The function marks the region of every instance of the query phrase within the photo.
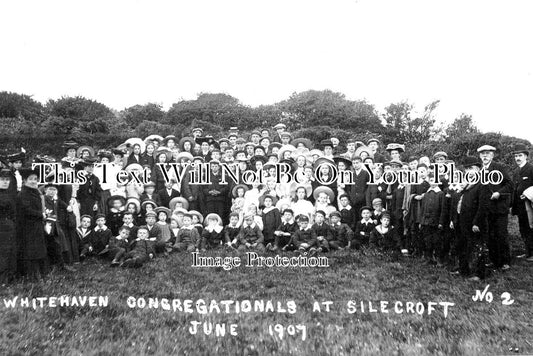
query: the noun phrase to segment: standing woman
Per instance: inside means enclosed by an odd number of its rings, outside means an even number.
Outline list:
[[[43,208],[43,198],[38,189],[39,171],[26,168],[21,171],[23,182],[22,190],[18,195],[16,200],[17,212],[17,228],[20,252],[20,256],[22,260],[23,274],[31,280],[39,280],[46,272],[46,268],[47,250],[44,235],[44,227],[43,222],[45,215]]]
[[[16,237],[15,220],[16,212],[15,197],[13,194],[9,194],[10,174],[9,169],[2,169],[0,172],[0,284],[4,284],[10,281],[15,276],[17,265],[17,241]]]

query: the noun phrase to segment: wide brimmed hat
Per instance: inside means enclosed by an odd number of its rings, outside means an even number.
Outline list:
[[[114,157],[112,152],[108,150],[99,150],[97,154],[97,155],[100,159],[105,158],[107,158],[111,163],[114,159]]]
[[[325,139],[320,142],[320,145],[322,148],[323,149],[327,146],[333,147],[333,141],[332,143],[331,139]]]
[[[316,155],[320,157],[324,156],[323,155],[323,152],[321,150],[317,149],[313,149],[310,151],[310,155],[312,156]]]
[[[348,159],[345,157],[339,156],[335,156],[334,158],[333,156],[333,160],[337,165],[340,162],[344,162],[348,168],[349,167],[352,165],[352,161]]]
[[[167,163],[171,161],[173,156],[173,154],[171,150],[165,147],[160,147],[154,152],[153,156],[156,162],[157,163],[158,163],[158,159],[157,159],[161,154],[165,154],[167,158],[166,161]]]
[[[142,153],[146,152],[145,151],[146,146],[144,141],[140,138],[129,138],[123,143],[132,147],[135,145],[139,145],[141,154]]]
[[[239,188],[243,188],[245,192],[245,193],[250,189],[247,185],[243,184],[236,184],[232,189],[232,195],[235,199],[237,196],[237,191]]]
[[[296,162],[299,156],[301,156],[305,157],[306,161],[309,163],[313,162],[312,161],[312,158],[310,154],[310,151],[306,148],[297,148],[296,150],[292,151],[291,156]]]
[[[369,157],[373,157],[373,154],[371,149],[367,146],[359,146],[355,151],[354,155],[357,156],[362,156],[360,155],[364,152],[366,152]]]
[[[389,152],[393,150],[396,150],[401,152],[405,152],[405,145],[396,143],[391,143],[387,145],[386,150],[387,151]]]
[[[514,147],[513,151],[511,152],[513,155],[523,153],[529,156],[529,151],[525,144],[516,144]]]
[[[189,206],[189,204],[188,200],[183,197],[176,197],[172,199],[171,199],[169,203],[169,206],[170,210],[174,211],[176,206],[178,202],[181,202],[183,207],[183,208],[187,210]]]
[[[202,133],[204,132],[202,128],[198,127],[196,127],[192,129],[191,132],[192,133],[197,132],[195,131],[200,131],[198,132]]]
[[[219,222],[217,224],[222,226],[223,225],[221,217],[217,214],[215,213],[211,213],[207,215],[204,220],[204,223],[206,223],[211,219],[215,219]]]
[[[368,145],[372,142],[376,142],[376,143],[380,144],[380,141],[379,140],[375,138],[372,138],[367,141],[367,145]]]
[[[183,159],[186,159],[192,162],[194,157],[193,156],[191,153],[184,151],[178,154],[176,158],[176,161],[179,162]]]
[[[66,151],[67,151],[71,149],[77,150],[78,146],[79,146],[78,143],[77,143],[73,141],[67,141],[63,143],[62,148]]]
[[[156,208],[155,211],[157,215],[161,212],[165,212],[167,216],[167,218],[170,218],[172,214],[170,209],[166,207],[162,206],[160,206]]]
[[[126,206],[126,203],[127,201],[125,197],[121,195],[113,195],[109,197],[106,202],[108,206],[112,206],[112,202],[116,200],[120,200],[121,201],[123,206]]]
[[[448,156],[449,155],[445,152],[443,151],[439,151],[437,152],[433,155],[433,159],[435,159],[439,157],[442,157],[447,158]]]
[[[204,219],[203,215],[198,211],[194,210],[190,210],[188,213],[193,216],[197,216],[199,221],[199,223],[203,223]]]
[[[282,123],[279,123],[277,124],[273,127],[275,130],[280,129],[286,129],[286,125]]]
[[[139,199],[135,197],[131,197],[127,199],[125,204],[126,208],[129,204],[134,204],[136,207],[136,212],[139,213],[141,209],[141,203]]]
[[[184,146],[185,142],[190,142],[191,146],[191,149],[194,148],[195,144],[195,141],[193,137],[192,137],[187,136],[180,139],[178,145],[182,151],[184,150]]]
[[[310,140],[306,138],[297,138],[291,141],[291,145],[298,147],[298,146],[300,143],[304,145],[309,150],[313,148],[313,144],[312,144],[311,140]]]
[[[335,195],[332,189],[326,186],[318,186],[313,192],[313,196],[315,200],[316,200],[321,192],[325,193],[329,196],[330,202],[334,203]]]
[[[253,167],[255,167],[256,163],[256,162],[261,161],[264,165],[268,160],[266,156],[258,155],[255,156],[253,156],[250,158],[250,162]]]
[[[78,167],[82,169],[85,167],[93,165],[96,163],[97,163],[97,159],[95,157],[91,156],[89,156],[84,159],[77,162]]]
[[[162,143],[163,145],[167,145],[168,141],[171,140],[173,140],[176,144],[178,140],[176,136],[174,135],[168,135],[163,139]]]
[[[279,199],[277,196],[274,196],[270,194],[266,194],[264,195],[263,195],[258,198],[259,205],[260,209],[262,207],[264,207],[264,199],[268,197],[272,199],[272,206],[276,206],[277,203]]]
[[[176,209],[172,210],[172,217],[176,216],[178,213],[185,214],[189,214],[189,213],[186,209],[182,208],[174,208]]]
[[[329,164],[333,166],[335,166],[335,161],[332,160],[332,159],[325,157],[320,157],[314,162],[314,166],[315,168],[323,164]]]
[[[20,152],[14,153],[7,156],[8,163],[9,162],[15,162],[20,160],[21,161],[25,161],[26,157],[26,153],[22,151]]]
[[[128,172],[135,171],[139,171],[143,170],[143,168],[140,164],[136,163],[133,163],[126,166],[124,170]]]
[[[272,142],[274,143],[270,143],[270,145],[268,147],[268,151],[271,152],[273,148],[278,148],[278,151],[282,146],[282,144],[278,142]]]
[[[144,201],[141,204],[141,208],[144,209],[145,209],[146,205],[151,204],[154,206],[154,209],[158,207],[157,203],[153,200],[152,199],[148,199]]]
[[[156,134],[152,134],[152,135],[147,136],[144,140],[145,145],[147,145],[152,142],[155,141],[161,142],[165,139],[161,136]]]
[[[296,150],[296,147],[292,145],[283,145],[278,151],[278,157],[280,160],[283,159],[285,152],[291,152],[291,153]]]
[[[88,151],[89,152],[89,156],[94,156],[95,154],[94,148],[90,147],[92,146],[82,145],[84,146],[80,146],[77,150],[77,153],[76,153],[78,157],[82,157],[81,156],[84,151]]]

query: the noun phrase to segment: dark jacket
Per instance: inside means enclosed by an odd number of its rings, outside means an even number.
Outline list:
[[[169,208],[169,204],[172,199],[180,196],[180,192],[175,189],[171,189],[171,194],[169,195],[166,188],[160,190],[155,193],[159,196],[160,202],[160,206],[163,206]]]
[[[499,163],[492,161],[488,168],[488,172],[499,171],[503,174],[503,179],[501,183],[496,185],[490,184],[482,185],[482,198],[489,214],[507,214],[510,206],[511,196],[513,192],[513,183],[506,167]],[[491,196],[496,192],[500,193],[499,199],[490,200]]]
[[[528,162],[522,168],[518,167],[515,170],[513,174],[514,194],[513,193],[512,202],[513,214],[518,214],[519,209],[525,208],[524,201],[520,197],[527,188],[533,186],[533,165]]]
[[[21,256],[23,260],[36,260],[46,258],[47,254],[46,242],[44,236],[43,213],[43,203],[41,193],[36,189],[23,186],[17,197],[17,211],[18,239],[20,242]]]

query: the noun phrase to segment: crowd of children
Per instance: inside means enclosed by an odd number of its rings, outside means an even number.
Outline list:
[[[489,270],[509,268],[511,253],[507,236],[507,222],[509,206],[519,217],[520,229],[526,248],[525,259],[532,261],[533,245],[531,195],[533,168],[527,161],[529,150],[519,145],[514,152],[518,167],[512,179],[506,167],[493,161],[495,148],[487,145],[478,148],[479,157],[463,157],[461,164],[466,174],[476,174],[482,169],[500,171],[504,179],[498,184],[448,184],[449,176],[434,176],[432,163],[452,163],[445,152],[434,153],[432,162],[429,157],[403,157],[405,146],[391,142],[382,154],[377,138],[365,143],[349,139],[343,147],[335,137],[320,142],[316,149],[311,141],[301,138],[293,139],[282,124],[277,124],[273,135],[267,130],[252,132],[246,141],[233,127],[227,139],[204,136],[201,128],[194,129],[191,136],[181,137],[152,135],[143,140],[135,137],[112,149],[96,151],[91,147],[70,142],[64,143],[65,157],[58,160],[64,172],[80,172],[87,178],[83,184],[59,185],[55,182],[39,185],[39,171],[30,168],[24,151],[5,157],[0,175],[0,279],[11,280],[16,274],[38,279],[51,265],[67,270],[91,256],[109,261],[111,266],[139,267],[153,258],[179,252],[217,250],[241,252],[322,254],[337,250],[360,251],[371,248],[396,258],[413,257],[474,279],[484,278]],[[209,185],[191,183],[191,174],[199,165],[188,166],[179,184],[175,176],[167,180],[159,167],[174,163],[209,163]],[[147,169],[150,173],[150,181],[143,184],[132,179],[126,184],[103,181],[99,163],[108,163],[107,169],[132,175]],[[387,183],[369,184],[370,176],[385,177],[403,169],[417,172],[422,179],[416,184]],[[299,182],[278,182],[275,178],[275,163],[288,163],[293,175],[300,174]],[[329,163],[341,171],[352,171],[354,179],[350,184],[327,180],[333,173],[324,163]],[[223,183],[221,162],[240,168],[239,181]],[[248,183],[244,177],[247,171],[260,172],[266,176],[264,182]],[[34,161],[54,161],[50,156],[36,156]]]

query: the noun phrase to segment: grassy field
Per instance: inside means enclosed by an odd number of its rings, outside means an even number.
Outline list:
[[[533,264],[516,260],[510,271],[498,273],[481,282],[470,282],[436,267],[423,265],[417,259],[405,259],[398,263],[376,255],[342,252],[330,255],[330,267],[322,269],[245,268],[239,267],[232,270],[190,268],[191,258],[187,253],[158,258],[143,268],[135,270],[113,269],[97,261],[90,261],[80,266],[75,274],[55,273],[42,283],[20,283],[0,287],[0,355],[26,354],[43,355],[79,354],[96,355],[146,354],[205,355],[221,354],[226,355],[316,355],[381,354],[385,355],[456,354],[472,355],[533,353]],[[296,301],[297,309],[295,314],[271,312],[255,313],[206,314],[177,312],[155,309],[128,308],[127,300],[130,296],[148,298],[223,300],[270,300],[278,302]],[[109,296],[108,307],[6,308],[2,299],[15,297],[52,297],[61,295],[84,296]],[[393,313],[393,301],[414,302],[454,302],[446,319],[440,306],[431,314]],[[191,321],[237,324],[237,336],[191,335],[188,330]],[[365,312],[348,313],[346,304],[349,300],[373,302],[375,308],[380,301],[390,301],[389,313],[369,312],[367,303]],[[269,333],[269,325],[306,325],[307,337],[304,342],[300,334],[280,338]],[[492,303],[471,300],[475,291],[484,289],[488,283],[494,298]],[[330,312],[313,312],[313,301],[333,301]],[[511,221],[513,253],[518,254],[523,246]],[[502,305],[500,294],[508,291],[515,302],[511,305]]]

